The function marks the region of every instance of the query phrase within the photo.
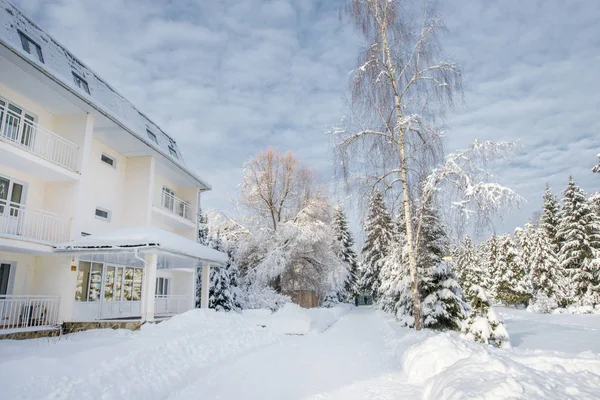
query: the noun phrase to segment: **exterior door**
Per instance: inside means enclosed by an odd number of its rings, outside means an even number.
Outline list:
[[[1,263],[0,266],[0,298],[1,300],[4,296],[8,294],[9,279],[10,277],[11,264]]]
[[[24,184],[17,183],[10,179],[0,176],[0,233],[12,235],[20,235],[21,233],[23,217],[21,208],[24,204],[25,196]]]
[[[25,147],[30,148],[33,144],[35,134],[34,130],[35,116],[25,111],[21,108],[2,99],[0,99],[0,112],[1,134],[10,141],[20,144]]]

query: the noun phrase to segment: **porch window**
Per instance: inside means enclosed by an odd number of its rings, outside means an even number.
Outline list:
[[[165,297],[169,295],[170,278],[158,277],[156,283],[155,297],[156,296],[161,297]]]
[[[86,302],[93,302],[102,301],[106,302],[119,301],[141,301],[143,269],[136,267],[126,267],[81,261],[78,268],[75,299],[77,301]]]

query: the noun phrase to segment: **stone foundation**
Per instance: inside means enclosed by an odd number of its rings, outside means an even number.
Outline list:
[[[121,321],[104,321],[82,322],[64,322],[63,324],[62,333],[65,334],[74,333],[94,329],[126,329],[136,331],[140,329],[144,322],[137,320],[125,320]]]
[[[0,340],[6,339],[7,340],[18,340],[33,339],[49,337],[55,337],[60,336],[61,332],[61,327],[57,327],[53,329],[48,329],[33,331],[15,332],[4,334],[0,331]]]

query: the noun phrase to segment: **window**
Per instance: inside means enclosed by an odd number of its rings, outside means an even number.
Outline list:
[[[102,153],[101,157],[101,161],[109,165],[114,168],[116,168],[116,159],[110,156],[105,153]]]
[[[22,46],[25,51],[30,54],[35,54],[41,63],[45,63],[44,62],[42,51],[40,45],[34,41],[28,36],[23,33],[22,31],[18,30],[18,34],[19,34]]]
[[[84,237],[90,236],[91,234],[87,232],[80,232],[81,236]]]
[[[162,190],[162,206],[174,212],[175,206],[175,191],[167,187],[163,187]]]
[[[93,302],[101,301],[105,302],[118,301],[140,301],[141,297],[143,272],[142,268],[136,267],[126,267],[109,265],[101,263],[94,263],[80,260],[77,276],[75,300],[84,302],[88,301]]]
[[[147,128],[147,134],[148,136],[154,143],[158,144],[158,140],[155,134],[148,129]]]
[[[29,148],[32,146],[35,133],[34,125],[37,119],[34,115],[24,110],[19,106],[0,98],[0,125],[2,125],[1,134],[4,138],[17,144]]]
[[[90,94],[89,86],[88,85],[87,81],[80,76],[74,72],[72,72],[75,84],[80,88],[82,88],[86,93]]]
[[[95,210],[95,214],[96,218],[108,221],[110,221],[111,213],[111,211],[98,207]]]
[[[178,159],[178,155],[176,150],[175,149],[172,145],[169,145],[169,149],[170,155],[176,159]]]
[[[169,278],[158,277],[156,280],[156,285],[155,296],[160,297],[164,297],[168,296],[169,292],[170,280]]]

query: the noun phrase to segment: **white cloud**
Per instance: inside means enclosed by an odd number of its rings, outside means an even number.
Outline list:
[[[242,162],[269,145],[298,153],[299,157],[316,168],[325,180],[331,177],[331,150],[324,130],[341,118],[349,71],[354,68],[359,42],[348,26],[338,21],[339,1],[297,0],[191,1],[164,2],[157,0],[21,0],[16,2],[48,31],[179,141],[187,163],[213,184],[214,191],[204,196],[205,207],[230,208],[228,199],[236,195]],[[588,1],[562,2],[557,0],[529,1],[514,4],[502,1],[469,0],[444,6],[450,33],[445,40],[446,49],[464,68],[466,102],[447,117],[451,128],[449,150],[465,146],[473,139],[522,139],[523,150],[510,165],[497,169],[502,181],[518,189],[529,201],[521,210],[509,215],[497,230],[509,230],[529,217],[539,205],[543,186],[547,181],[558,193],[565,185],[570,172],[587,191],[598,191],[598,176],[589,172],[600,149],[598,110],[600,106],[600,45],[597,33],[600,2]]]

